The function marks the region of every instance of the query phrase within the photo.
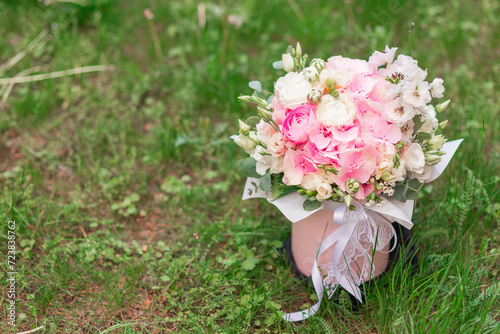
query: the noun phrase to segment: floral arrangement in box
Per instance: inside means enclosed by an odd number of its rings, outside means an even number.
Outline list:
[[[416,60],[406,55],[395,56],[397,48],[386,47],[383,52],[375,51],[368,61],[335,56],[325,60],[315,57],[310,62],[297,43],[296,49],[290,46],[280,62],[273,63],[275,68],[287,72],[274,83],[274,93],[265,93],[260,82],[254,81],[249,84],[254,90],[253,96],[240,96],[241,101],[255,103],[258,113],[239,123],[239,134],[230,137],[250,155],[238,162],[238,169],[247,176],[243,199],[263,197],[276,206],[293,223],[290,247],[284,246],[297,272],[306,278],[310,276],[319,297],[319,302],[308,310],[284,315],[284,319],[291,321],[303,320],[318,311],[326,285],[329,298],[339,285],[362,302],[359,286],[387,269],[390,260],[389,253],[408,244],[411,238],[412,216],[414,201],[423,184],[434,180],[442,173],[462,140],[447,142],[442,132],[448,121],[438,121],[436,115],[448,106],[449,100],[436,105],[431,104],[433,98],[443,98],[443,79],[435,78],[429,83],[426,70],[420,68]]]
[[[274,86],[274,95],[265,100],[259,82],[252,85],[257,88],[253,96],[240,96],[240,101],[253,102],[257,105],[258,116],[250,117],[246,122],[240,121],[240,134],[233,140],[251,156],[240,163],[240,169],[249,176],[263,177],[259,186],[264,192],[272,188],[273,197],[278,197],[295,190],[309,200],[304,202],[305,210],[313,210],[319,207],[321,202],[329,200],[350,204],[355,200],[369,207],[373,205],[382,206],[386,203],[380,195],[392,196],[401,201],[416,198],[416,193],[432,175],[432,167],[438,163],[445,152],[441,150],[446,140],[442,132],[448,121],[438,122],[435,113],[445,109],[449,100],[434,107],[430,102],[434,98],[443,98],[443,79],[437,78],[430,83],[426,81],[427,71],[421,69],[413,58],[401,54],[394,60],[396,48],[387,48],[382,52],[375,51],[368,61],[335,56],[325,61],[319,58],[312,59],[306,68],[307,55],[302,55],[300,44],[283,55],[282,68],[288,73],[278,79]]]

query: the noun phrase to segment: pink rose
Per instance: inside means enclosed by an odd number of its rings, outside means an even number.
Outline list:
[[[291,111],[285,118],[283,122],[282,128],[282,132],[285,138],[294,146],[297,144],[303,143],[307,141],[309,137],[308,132],[310,124],[315,120],[315,106],[309,103],[307,103],[296,108]]]

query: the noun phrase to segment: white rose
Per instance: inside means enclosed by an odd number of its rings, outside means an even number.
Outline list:
[[[322,99],[317,108],[316,112],[317,118],[320,122],[326,126],[340,126],[350,124],[354,119],[356,115],[356,107],[350,99],[348,95],[344,93],[341,93],[338,99],[336,99],[330,95],[325,95]]]
[[[307,96],[313,87],[305,78],[302,73],[289,72],[285,77],[281,77],[276,83],[275,87],[279,94],[279,100],[282,106],[286,108],[293,109],[303,104],[308,102]]]
[[[282,54],[282,67],[284,71],[289,72],[293,71],[294,67],[294,62],[293,57],[288,53],[284,53],[286,54]]]
[[[317,187],[316,191],[317,191],[316,199],[321,202],[325,201],[326,200],[332,196],[333,192],[333,190],[330,184],[326,183],[322,183]]]
[[[416,173],[423,173],[425,164],[425,155],[421,147],[418,143],[412,143],[406,150],[404,158],[405,162],[405,166],[407,170],[412,171]]]
[[[427,165],[426,165],[422,173],[414,173],[415,178],[417,178],[419,182],[424,183],[429,179],[432,173],[432,167]]]
[[[314,191],[317,189],[319,185],[323,183],[323,181],[320,175],[316,173],[310,173],[312,174],[308,174],[303,177],[301,185],[304,189]]]
[[[237,135],[239,136],[233,136],[231,137],[235,142],[237,145],[241,147],[248,153],[253,149],[256,147],[256,143],[249,138],[248,136],[241,134]]]

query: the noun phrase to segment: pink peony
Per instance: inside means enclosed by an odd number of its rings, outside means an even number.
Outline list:
[[[314,122],[315,118],[315,106],[309,103],[307,103],[292,110],[285,118],[283,122],[282,128],[282,132],[284,136],[288,141],[291,145],[286,146],[294,146],[297,144],[303,143],[307,141],[309,137],[308,133],[310,125]]]

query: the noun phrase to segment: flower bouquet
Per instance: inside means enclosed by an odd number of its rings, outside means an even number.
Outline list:
[[[295,223],[292,229],[292,252],[299,268],[306,276],[311,275],[320,301],[308,311],[285,315],[285,319],[292,321],[305,319],[317,311],[326,286],[330,296],[337,287],[341,286],[361,301],[359,285],[383,271],[383,266],[374,263],[387,263],[387,254],[395,247],[389,243],[396,235],[391,222],[397,222],[410,230],[413,203],[423,184],[434,180],[442,173],[461,141],[448,142],[442,133],[448,121],[438,121],[436,114],[448,106],[449,100],[435,106],[431,104],[432,98],[443,98],[443,79],[437,78],[430,82],[426,81],[427,71],[420,68],[416,60],[406,55],[400,55],[394,60],[397,48],[386,47],[383,52],[375,51],[368,61],[335,56],[325,60],[318,58],[310,60],[297,43],[296,48],[289,47],[282,60],[272,65],[287,72],[274,83],[274,94],[265,93],[260,82],[254,81],[249,84],[255,91],[253,95],[239,97],[240,101],[253,102],[257,108],[257,115],[239,122],[239,134],[231,138],[250,155],[238,163],[238,169],[248,177],[243,198],[263,197],[278,207],[287,218]]]

